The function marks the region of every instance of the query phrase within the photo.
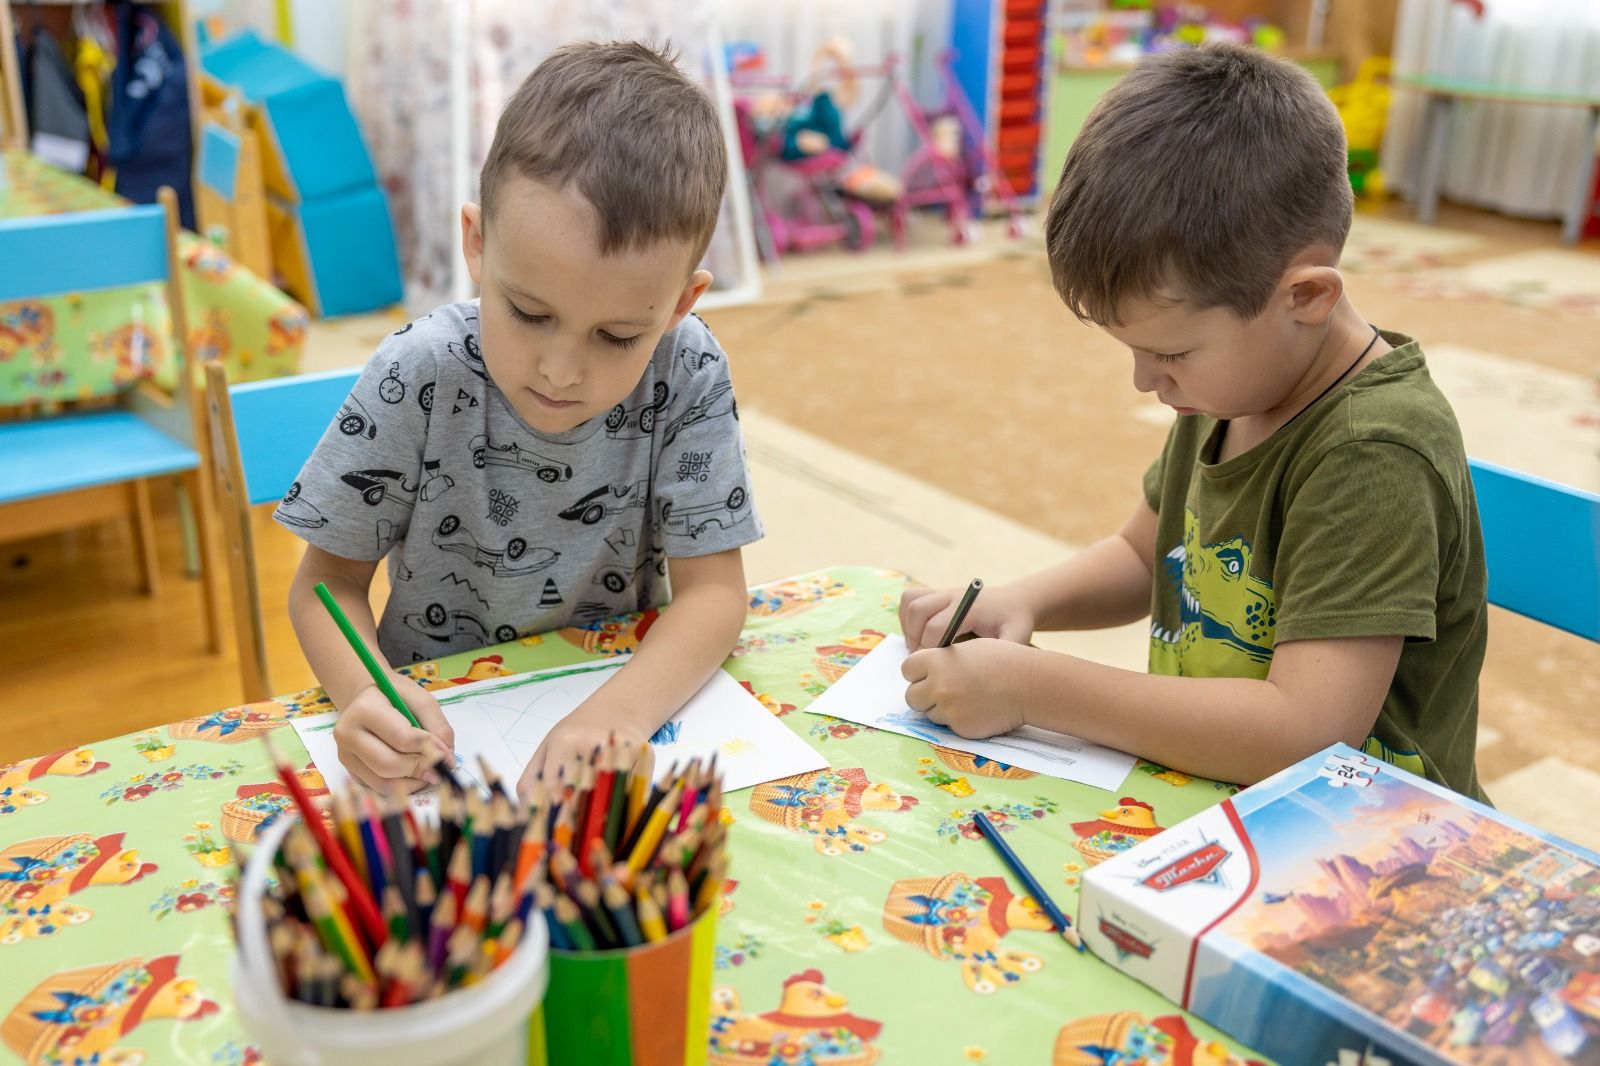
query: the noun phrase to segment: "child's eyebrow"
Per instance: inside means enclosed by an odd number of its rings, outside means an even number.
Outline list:
[[[604,320],[604,324],[618,326],[629,326],[642,329],[652,328],[656,323],[654,316],[648,317],[634,318],[620,317]],[[522,300],[533,302],[547,307],[552,306],[536,295],[521,289],[503,280],[499,284],[505,292]]]

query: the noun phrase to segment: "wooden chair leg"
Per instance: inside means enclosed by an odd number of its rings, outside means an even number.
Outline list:
[[[174,481],[180,526],[184,577],[194,579],[201,577],[201,571],[194,505],[186,480],[180,474]]]
[[[184,473],[182,477],[183,487],[190,499],[195,519],[195,537],[199,548],[201,589],[208,647],[211,654],[220,653],[223,645],[223,624],[221,600],[222,562],[217,553],[217,529],[216,514],[207,479],[199,468]]]
[[[155,533],[147,481],[140,479],[128,483],[130,520],[135,543],[135,552],[139,560],[142,576],[142,591],[152,597],[159,594],[159,576]]]

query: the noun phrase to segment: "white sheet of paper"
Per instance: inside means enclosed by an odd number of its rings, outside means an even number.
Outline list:
[[[890,634],[804,710],[867,725],[966,752],[1009,765],[1111,791],[1119,788],[1136,761],[1134,756],[1071,736],[1029,726],[984,740],[967,740],[909,707],[904,699],[907,686],[900,669],[909,652],[902,636]]]
[[[514,759],[486,714],[479,708],[469,706],[452,708],[445,704],[447,718],[455,729],[457,762],[456,773],[465,782],[470,781],[482,788],[486,787],[480,779],[478,755],[482,754],[496,771],[512,786],[519,779],[524,762]],[[332,711],[291,721],[328,788],[342,792],[351,776],[339,760],[333,730],[339,711]],[[432,789],[413,795],[413,805],[421,811],[431,806]]]
[[[482,754],[496,771],[513,783],[552,727],[589,697],[622,667],[621,661],[524,673],[436,692],[445,715],[455,731],[459,769],[477,774],[477,755]],[[726,792],[825,767],[828,761],[774,716],[725,672],[720,670],[652,738],[658,776],[670,766],[716,753]],[[342,788],[348,776],[339,760],[331,730],[337,711],[292,722],[330,788]]]

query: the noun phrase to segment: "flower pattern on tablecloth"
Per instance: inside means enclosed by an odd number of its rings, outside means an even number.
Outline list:
[[[726,664],[768,710],[834,764],[821,772],[730,795],[723,819],[729,830],[732,883],[724,888],[712,965],[715,985],[711,1062],[717,1066],[855,1066],[979,1061],[1176,1066],[1210,1060],[1162,1050],[1152,1033],[1177,1032],[1175,1008],[1090,956],[1080,956],[1043,929],[1015,895],[1015,879],[982,840],[962,833],[977,808],[997,816],[1007,840],[1071,915],[1076,909],[1076,878],[1089,864],[1073,847],[1072,823],[1095,818],[1121,796],[1135,795],[1172,824],[1220,800],[1227,790],[1141,766],[1115,794],[985,763],[911,739],[805,713],[812,690],[824,690],[817,649],[896,630],[895,611],[905,578],[864,568],[842,568],[793,580],[830,590],[797,612],[750,618],[745,653]],[[0,1011],[58,1009],[38,988],[86,990],[92,979],[52,974],[54,952],[91,943],[105,966],[181,954],[187,988],[176,1018],[194,1018],[207,995],[221,1013],[203,1025],[162,1026],[159,1035],[88,1047],[102,1062],[142,1047],[173,1066],[254,1066],[260,1056],[229,1000],[228,870],[217,862],[286,805],[257,731],[272,725],[273,743],[293,761],[305,758],[289,720],[332,708],[320,689],[222,710],[187,708],[181,722],[7,766],[0,774],[17,812],[0,820],[0,846],[86,832],[91,841],[119,833],[158,874],[85,890],[51,907],[85,907],[95,914],[82,935],[60,925],[51,943],[0,946]],[[615,653],[636,640],[650,617],[638,615],[493,649],[507,672],[527,671]],[[1050,1058],[1050,1036],[1084,1018],[1110,1018],[1110,1040],[1130,1013],[1145,1021],[1149,1057],[1132,1044],[1107,1044],[1123,1059]],[[470,675],[482,651],[453,655],[410,671],[434,684]],[[1190,1045],[1203,1051],[1217,1036],[1189,1020]],[[878,919],[893,888],[905,902],[889,925]],[[973,921],[980,888],[989,894],[988,931]],[[0,1066],[27,1061],[14,1045],[0,1039]],[[975,795],[955,796],[941,775],[968,782]],[[957,855],[963,890],[942,886]],[[315,770],[302,770],[308,789],[323,787]],[[921,940],[931,931],[940,939],[937,955]],[[24,1031],[43,1032],[43,1022],[27,1018]],[[26,803],[30,789],[50,802]]]

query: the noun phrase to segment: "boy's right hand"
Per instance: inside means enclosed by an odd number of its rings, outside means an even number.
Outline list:
[[[1034,613],[1023,597],[1009,586],[986,586],[972,603],[963,623],[961,632],[1023,644],[1029,643],[1036,624]],[[965,590],[961,588],[910,588],[903,593],[899,609],[899,618],[909,651],[914,652],[921,648],[937,646]]]
[[[424,729],[417,729],[391,705],[376,685],[366,685],[342,710],[333,729],[340,759],[345,768],[365,785],[385,794],[397,784],[407,792],[414,792],[438,782],[431,767],[442,758],[454,765],[454,734],[435,697],[408,679],[394,676],[395,687]]]

